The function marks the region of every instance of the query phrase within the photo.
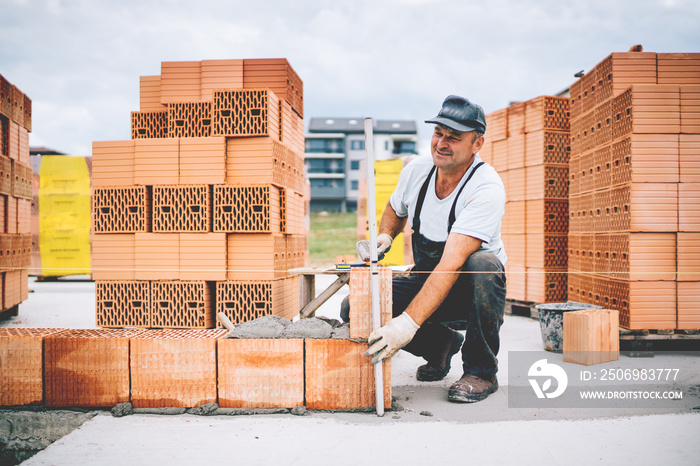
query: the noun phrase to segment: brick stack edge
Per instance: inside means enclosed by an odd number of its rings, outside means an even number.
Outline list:
[[[298,313],[298,276],[288,275],[286,270],[305,265],[308,252],[304,218],[305,202],[303,112],[303,84],[286,59],[249,59],[162,62],[160,76],[143,76],[140,80],[140,109],[131,114],[132,140],[94,142],[92,179],[94,198],[93,277],[96,281],[98,327],[182,328],[203,329],[215,327],[215,314],[222,311],[235,323],[271,314],[291,318]]]
[[[0,314],[13,308],[28,298],[28,271],[31,261],[31,213],[33,172],[30,165],[29,137],[32,127],[32,104],[30,99],[18,88],[0,75],[0,282],[2,293],[0,304]]]
[[[570,300],[594,304],[619,311],[620,326],[630,329],[700,329],[700,314],[694,300],[700,291],[700,149],[700,53],[612,53],[570,87],[569,160],[562,167],[568,171],[568,195],[561,199],[568,202],[568,224],[559,220],[559,207],[544,199],[544,228],[541,224],[542,207],[527,204],[532,198],[530,180],[542,180],[532,176],[527,111],[533,100],[488,114],[490,141],[482,152],[501,173],[508,195],[503,226],[503,236],[508,254],[509,299],[539,302]],[[559,255],[562,245],[567,253],[555,263],[568,273],[568,283],[553,285],[544,271],[545,293],[541,293],[539,267],[552,254]],[[522,172],[521,137],[523,105],[525,109],[525,177]],[[558,184],[559,177],[544,170],[548,187]],[[563,242],[551,242],[556,236],[564,234]],[[551,143],[545,146],[545,151],[558,145]],[[544,229],[544,257],[541,238]]]
[[[700,315],[694,300],[700,290],[700,223],[697,219],[700,197],[700,54],[613,53],[571,87],[572,122],[572,160],[570,226],[570,299],[620,310],[620,326],[631,329],[700,329]]]
[[[481,157],[497,169],[506,187],[507,199],[502,226],[502,237],[508,257],[506,268],[509,298],[523,301],[542,302],[566,301],[567,282],[568,182],[568,166],[570,155],[569,112],[569,98],[541,96],[487,115],[487,141],[480,153]]]
[[[223,408],[291,408],[302,405],[312,409],[365,409],[375,407],[374,371],[370,359],[364,356],[369,344],[357,340],[327,339],[226,339],[227,330],[219,329],[163,329],[153,330],[131,329],[0,329],[0,406],[37,405],[59,408],[64,407],[107,408],[123,402],[131,402],[135,408],[194,407],[216,402]],[[353,269],[351,273],[351,298],[358,309],[351,315],[351,334],[365,339],[369,331],[369,270]],[[389,320],[392,270],[382,268],[380,272],[383,322]],[[391,366],[389,361],[384,363],[384,407],[391,408]],[[131,293],[139,300],[138,291],[122,289],[135,286],[129,282],[115,282],[117,293]],[[144,318],[144,308],[139,308],[134,319]],[[165,289],[164,296],[173,293]]]

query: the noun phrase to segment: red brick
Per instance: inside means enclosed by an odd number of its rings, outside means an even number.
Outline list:
[[[134,163],[134,140],[128,140],[124,141],[97,141],[93,142],[92,153],[92,171],[91,180],[93,187],[112,186],[125,186],[134,184],[134,174],[135,170]]]
[[[214,91],[213,110],[213,125],[212,135],[216,136],[239,137],[267,136],[279,139],[279,108],[278,97],[268,89],[240,89],[238,90],[220,90]]]
[[[158,185],[153,187],[153,232],[196,232],[205,233],[211,231],[211,189],[209,185]]]
[[[201,99],[210,103],[213,99],[213,91],[219,89],[236,89],[243,88],[243,60],[239,59],[233,59],[229,60],[201,60]]]
[[[144,186],[128,186],[124,187],[94,187],[93,192],[93,232],[98,233],[124,233],[147,232],[151,229],[151,192]]]
[[[135,234],[95,234],[91,239],[92,253],[91,255],[92,265],[91,271],[93,280],[134,280],[136,276],[135,267]]]
[[[700,232],[696,233],[691,233],[679,232],[677,235],[677,281],[682,281],[686,282],[695,281],[700,281]]]
[[[524,265],[506,265],[506,279],[508,284],[507,289],[507,297],[514,300],[525,301],[526,297],[526,288],[527,280],[526,269]]]
[[[525,166],[545,164],[565,164],[569,163],[571,150],[570,135],[569,131],[554,131],[538,130],[540,131],[528,132],[525,136]]]
[[[486,119],[489,136],[486,138],[493,142],[501,140],[505,140],[508,136],[508,109],[504,108],[493,112],[487,115],[486,114]]]
[[[227,235],[227,270],[226,279],[231,280],[271,280],[287,277],[287,256],[285,235],[279,234],[246,234],[238,233]]]
[[[169,126],[167,109],[166,111],[131,112],[131,139],[137,139],[163,138],[168,137],[168,130]]]
[[[179,280],[207,280],[211,281],[222,280],[226,279],[226,263],[227,259],[226,242],[226,235],[222,233],[208,233],[204,234],[190,233],[181,233],[179,237]]]
[[[619,360],[619,311],[608,309],[593,309],[579,311],[567,312],[563,314],[563,361],[567,362],[585,365],[590,365]]]
[[[134,407],[194,407],[217,401],[217,387],[216,342],[228,332],[220,328],[219,330],[153,330],[145,331],[133,337],[131,341],[130,363],[131,375],[131,400]]]
[[[46,336],[59,333],[65,330],[60,328],[0,328],[0,364],[3,368],[0,372],[0,406],[27,405],[41,404],[44,400],[43,392],[44,388],[43,375],[43,341]]]
[[[151,304],[150,281],[135,281],[129,280],[109,281],[97,280],[95,284],[96,306],[96,326],[101,327],[121,328],[129,327],[147,328],[151,326]]]
[[[150,295],[150,327],[163,328],[206,329],[215,327],[213,296],[213,283],[202,281],[152,281]]]
[[[219,406],[225,408],[291,408],[304,404],[304,340],[219,339],[217,351]]]
[[[245,59],[243,67],[243,87],[247,89],[254,88],[269,88],[281,99],[288,101],[296,113],[303,119],[303,82],[285,58],[279,59]]]
[[[371,276],[369,268],[353,268],[350,273],[350,337],[367,339],[373,330],[371,281]],[[380,325],[384,325],[392,318],[392,273],[390,268],[380,267],[378,271],[379,299],[380,311]]]
[[[210,137],[212,128],[212,106],[211,102],[185,102],[181,103],[168,103],[167,133],[167,137],[173,138],[188,137]]]
[[[290,319],[294,318],[299,313],[298,300],[298,293],[290,293],[294,287],[298,290],[298,279],[293,277],[283,279],[260,281],[216,281],[216,313],[222,312],[234,323],[246,322],[263,316],[276,315]],[[289,287],[290,280],[296,286]]]
[[[175,280],[179,278],[179,252],[180,234],[176,233],[135,233],[135,245],[134,278],[138,280]]]
[[[370,347],[365,343],[358,343],[348,340],[333,339],[329,340],[305,340],[306,374],[306,406],[311,409],[356,409],[371,408],[376,406],[374,374],[374,367],[371,362],[370,358],[365,357],[364,352]],[[391,408],[391,384],[390,361],[383,363],[384,391],[384,408]]]
[[[688,282],[679,282],[676,283],[677,287],[677,329],[696,330],[700,329],[700,309],[697,305],[697,298],[700,294],[700,281]]]
[[[171,61],[169,62],[161,62],[161,88],[160,95],[162,104],[185,102],[198,102],[201,98],[201,61]]]
[[[112,407],[117,404],[129,401],[129,339],[141,332],[136,330],[117,330],[100,329],[96,330],[68,330],[59,334],[46,336],[45,341],[45,401],[47,407]]]
[[[681,134],[679,137],[679,170],[681,183],[700,183],[700,134]]]
[[[139,110],[142,112],[162,111],[166,109],[165,105],[161,103],[161,78],[160,74],[155,76],[140,76],[139,85],[140,83],[139,89],[140,105]]]
[[[134,154],[133,183],[143,185],[174,184],[178,184],[179,180],[179,139],[175,138],[161,138],[159,139],[138,139],[134,141]]]
[[[526,102],[519,102],[510,105],[508,108],[507,129],[508,139],[525,133],[525,120]]]
[[[535,267],[526,267],[527,276],[525,301],[541,303],[556,302],[566,302],[568,293],[567,286],[567,270],[551,271]]]
[[[283,203],[284,199],[279,195],[282,190],[272,185],[255,185],[241,186],[217,185],[214,188],[213,205],[213,232],[244,232],[269,233],[282,232],[281,213],[286,207]]]
[[[220,137],[209,137],[205,138],[179,138],[179,184],[222,184],[225,182],[226,168],[226,138]]]
[[[540,96],[525,102],[526,107],[525,116],[525,132],[529,133],[540,130],[548,130],[569,131],[570,107],[570,100],[566,97]]]

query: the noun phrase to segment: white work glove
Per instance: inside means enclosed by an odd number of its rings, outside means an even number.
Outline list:
[[[378,260],[382,260],[385,254],[390,250],[393,240],[391,236],[385,233],[377,235],[377,248]],[[363,240],[356,243],[356,248],[359,256],[362,261],[370,261],[370,242],[367,240]]]
[[[368,342],[371,346],[364,354],[368,357],[373,356],[372,363],[375,364],[393,356],[396,352],[411,341],[419,327],[408,314],[402,313],[390,321],[384,326],[372,332],[369,337]]]

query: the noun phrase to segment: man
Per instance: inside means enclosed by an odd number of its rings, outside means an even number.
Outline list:
[[[502,181],[493,168],[482,161],[477,154],[483,145],[486,123],[483,108],[462,97],[451,95],[446,98],[438,115],[425,123],[436,124],[430,145],[432,158],[418,158],[405,167],[381,219],[377,241],[380,256],[389,250],[393,239],[402,231],[406,221],[410,221],[413,229],[412,242],[415,266],[408,277],[396,277],[393,282],[393,319],[369,336],[370,347],[366,353],[376,363],[390,357],[402,348],[425,359],[427,363],[417,369],[417,379],[424,381],[442,380],[449,372],[451,359],[461,348],[464,375],[449,388],[448,400],[458,402],[478,402],[497,390],[497,355],[499,348],[499,330],[503,320],[506,293],[504,267],[506,256],[499,236],[506,196]],[[360,241],[357,250],[365,261],[369,255],[369,242]],[[466,339],[452,328],[466,329]]]

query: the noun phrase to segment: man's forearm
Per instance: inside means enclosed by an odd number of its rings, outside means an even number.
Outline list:
[[[381,218],[378,230],[379,234],[385,233],[394,238],[403,231],[405,225],[408,217],[399,217],[395,212],[389,201],[388,201]]]

